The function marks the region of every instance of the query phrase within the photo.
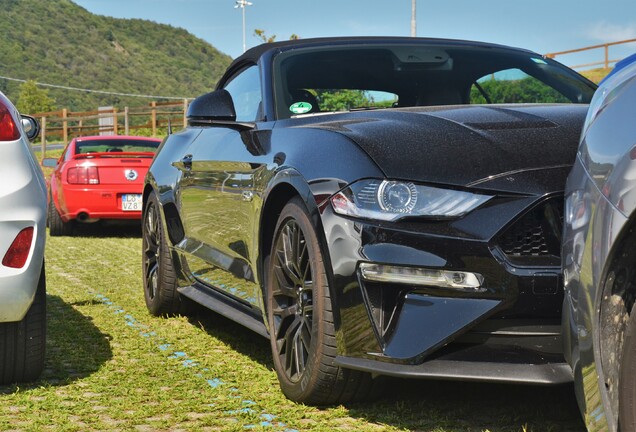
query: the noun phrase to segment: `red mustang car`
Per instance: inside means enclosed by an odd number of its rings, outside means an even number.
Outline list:
[[[120,220],[141,219],[143,179],[161,141],[155,138],[124,136],[88,136],[76,138],[70,141],[59,160],[53,159],[44,159],[43,165],[56,167],[50,179],[50,200],[48,220],[51,236],[72,235],[74,222],[94,222],[101,219]]]

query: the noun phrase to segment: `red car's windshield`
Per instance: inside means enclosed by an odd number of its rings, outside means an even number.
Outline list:
[[[77,141],[75,154],[99,153],[114,152],[121,152],[128,153],[139,152],[144,153],[156,151],[161,141],[141,140],[124,140],[120,139],[114,140],[105,140],[89,140]]]

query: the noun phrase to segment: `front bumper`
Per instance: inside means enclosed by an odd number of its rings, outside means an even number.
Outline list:
[[[508,246],[510,230],[522,230],[534,211],[551,211],[562,206],[562,196],[497,199],[460,220],[448,222],[373,223],[344,218],[333,213],[329,206],[323,207],[322,218],[333,275],[331,294],[334,304],[338,346],[337,362],[346,367],[382,374],[407,377],[431,377],[512,382],[559,383],[572,381],[572,373],[562,356],[560,322],[563,294],[557,243],[555,256],[545,253],[515,255]],[[484,278],[482,286],[477,290],[455,289],[402,283],[380,282],[366,279],[359,270],[360,262],[474,273]]]
[[[579,407],[589,430],[615,430],[618,413],[618,409],[613,409],[605,383],[606,379],[600,349],[600,318],[601,304],[605,299],[603,277],[608,257],[628,220],[598,189],[595,181],[585,169],[578,157],[568,180],[566,192],[571,206],[578,200],[577,211],[572,211],[576,219],[565,225],[563,239],[563,261],[565,294],[562,320],[565,355],[574,372],[575,379],[574,384],[575,393]]]

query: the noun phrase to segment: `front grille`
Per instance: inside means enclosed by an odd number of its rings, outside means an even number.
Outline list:
[[[563,223],[563,197],[555,197],[543,202],[525,214],[505,230],[497,239],[497,243],[510,262],[516,265],[527,266],[560,266],[561,231]]]

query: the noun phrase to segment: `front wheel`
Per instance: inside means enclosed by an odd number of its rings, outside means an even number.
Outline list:
[[[623,350],[621,359],[620,383],[619,388],[619,427],[621,432],[636,432],[636,313],[636,309],[632,307],[632,311],[628,322],[623,345]]]
[[[315,229],[302,201],[296,198],[292,200],[283,208],[277,223],[270,255],[266,261],[266,300],[274,365],[284,394],[292,400],[313,405],[326,405],[373,397],[375,384],[370,375],[356,371],[344,369],[335,365],[336,342],[332,304],[323,256]]]

